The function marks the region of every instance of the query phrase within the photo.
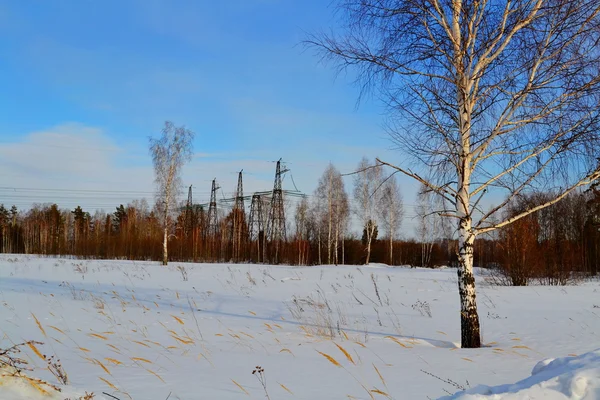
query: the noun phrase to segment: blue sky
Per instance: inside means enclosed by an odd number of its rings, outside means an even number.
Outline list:
[[[0,175],[1,187],[46,189],[136,191],[141,194],[152,191],[152,171],[147,149],[149,135],[158,135],[165,119],[184,124],[196,132],[194,161],[184,169],[184,184],[194,184],[199,200],[207,197],[211,179],[216,176],[227,193],[233,191],[237,170],[245,169],[247,191],[270,189],[274,165],[271,161],[281,157],[288,162],[299,189],[310,194],[327,163],[331,161],[343,172],[350,172],[364,154],[369,157],[381,156],[395,163],[400,158],[382,128],[382,107],[369,98],[356,108],[358,89],[352,85],[352,75],[337,75],[331,66],[321,64],[312,51],[306,51],[300,43],[307,33],[329,28],[334,22],[334,10],[324,0],[231,0],[226,2],[149,0],[56,0],[48,1],[0,1],[0,87]],[[402,178],[406,203],[414,203],[415,184]],[[119,201],[117,193],[104,200],[87,201],[92,208]],[[25,206],[27,194],[17,198]],[[36,192],[39,199],[49,192]],[[72,207],[67,198],[63,206]]]

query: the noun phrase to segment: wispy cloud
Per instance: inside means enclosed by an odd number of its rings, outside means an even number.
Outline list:
[[[55,198],[57,193],[43,193],[50,189],[68,190],[123,191],[150,191],[152,179],[150,167],[122,167],[119,160],[126,157],[124,150],[115,145],[112,141],[102,130],[79,124],[68,124],[41,131],[31,133],[9,143],[5,142],[0,145],[0,170],[2,171],[3,201],[27,208],[31,203],[62,202]],[[95,208],[112,208],[108,200],[116,202],[126,200],[125,196],[121,199],[114,195],[109,198],[100,195],[94,196],[90,194],[79,199],[60,197],[65,207],[74,207],[78,200],[82,200],[80,205]],[[32,193],[31,189],[39,189],[39,192]],[[27,191],[21,192],[24,187]]]

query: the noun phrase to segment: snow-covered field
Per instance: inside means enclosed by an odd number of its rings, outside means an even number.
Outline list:
[[[17,255],[0,256],[0,348],[28,340],[45,342],[37,347],[41,353],[59,357],[72,386],[59,394],[42,397],[39,389],[21,379],[0,378],[0,399],[77,398],[86,391],[95,393],[97,399],[113,399],[104,392],[119,399],[265,399],[266,393],[254,368],[262,366],[269,399],[360,399],[379,398],[416,399],[436,398],[469,389],[460,399],[591,399],[600,398],[600,351],[593,351],[600,347],[600,282],[591,282],[569,287],[493,287],[478,276],[478,300],[485,347],[475,350],[459,349],[459,308],[455,269],[429,270],[377,266],[313,267],[172,263],[166,268],[151,262],[65,260]],[[28,375],[56,382],[34,350],[27,347],[21,355],[36,369]],[[542,359],[568,357],[550,362]]]

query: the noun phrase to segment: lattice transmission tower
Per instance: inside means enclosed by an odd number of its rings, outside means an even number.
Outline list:
[[[233,246],[233,256],[235,260],[239,260],[242,254],[247,238],[247,227],[245,217],[245,209],[243,189],[243,170],[241,170],[238,175],[238,182],[235,197],[235,201],[232,214],[233,224],[232,238]]]
[[[195,226],[196,219],[195,212],[192,199],[192,185],[190,185],[188,191],[188,197],[186,205],[185,214],[185,224],[184,229],[186,237],[194,230]]]
[[[266,226],[265,216],[266,216],[263,197],[259,194],[254,194],[252,198],[249,217],[249,239],[252,246],[256,242],[256,248],[257,262],[264,261],[265,245],[265,224]],[[251,249],[253,254],[255,249]]]
[[[286,226],[285,211],[283,199],[282,180],[282,175],[289,171],[285,166],[281,169],[281,159],[277,161],[273,190],[271,200],[271,205],[269,215],[267,231],[267,237],[273,248],[273,262],[277,264],[279,261],[282,245],[286,240]]]
[[[215,178],[212,182],[211,191],[211,195],[209,204],[208,217],[208,235],[213,238],[217,238],[218,228],[217,203],[216,200],[217,190],[220,189]]]

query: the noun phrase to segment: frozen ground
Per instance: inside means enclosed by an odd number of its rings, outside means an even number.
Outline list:
[[[94,392],[97,399],[112,399],[105,392],[120,399],[150,400],[181,399],[265,399],[265,391],[253,371],[257,365],[263,367],[269,399],[361,399],[378,398],[413,399],[436,398],[468,389],[459,399],[600,399],[600,353],[593,351],[600,347],[600,285],[597,281],[569,287],[492,287],[478,277],[478,300],[485,347],[475,350],[459,349],[459,308],[455,269],[429,270],[377,266],[361,267],[287,267],[279,266],[171,263],[166,269],[157,263],[120,261],[84,261],[9,255],[0,257],[0,331],[2,348],[27,340],[43,341],[38,350],[60,358],[72,386],[51,399],[77,398],[74,393]],[[23,382],[0,378],[0,399],[35,399],[40,391]],[[23,356],[36,368],[30,375],[56,383],[41,359],[28,349]],[[540,364],[541,359],[568,357]]]

